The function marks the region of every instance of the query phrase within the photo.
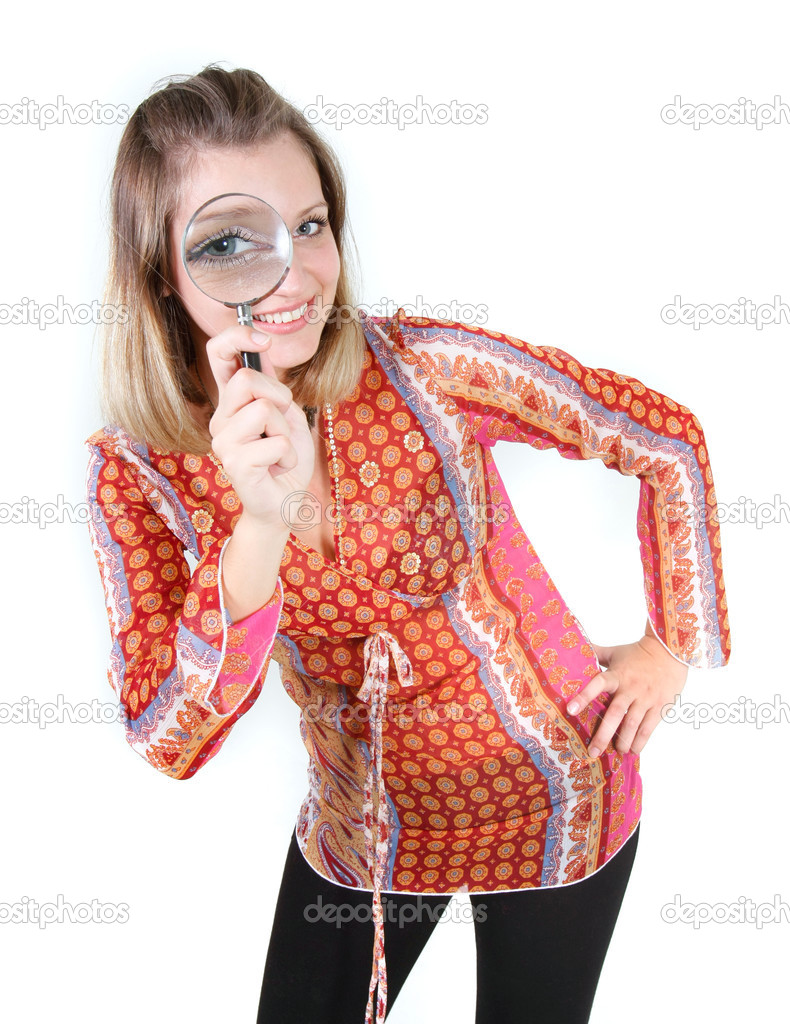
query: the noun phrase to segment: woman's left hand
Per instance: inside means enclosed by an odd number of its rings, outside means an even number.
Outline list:
[[[614,746],[619,753],[639,754],[661,718],[662,709],[673,702],[685,685],[688,668],[673,657],[655,637],[648,623],[645,636],[635,643],[610,647],[593,646],[599,663],[607,670],[598,674],[572,698],[567,707],[568,713],[577,714],[603,692],[610,694],[611,699],[588,748],[589,757],[597,758],[616,734]]]

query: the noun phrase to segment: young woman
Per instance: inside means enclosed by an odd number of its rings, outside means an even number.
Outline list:
[[[477,1022],[586,1022],[635,853],[642,797],[638,754],[692,666],[725,664],[729,643],[713,482],[700,423],[688,409],[625,375],[587,368],[563,351],[535,347],[505,335],[444,321],[352,315],[345,247],[345,191],[336,159],[305,118],[251,71],[209,68],[191,79],[171,82],[140,105],[125,129],[112,182],[113,245],[107,299],[132,311],[106,338],[103,367],[108,426],[88,440],[92,537],[107,597],[112,639],[110,680],[128,714],[126,738],[154,767],[176,779],[189,779],[214,755],[259,694],[271,656],[279,662],[285,688],[302,710],[302,735],[310,757],[309,785],[286,862],[257,1018],[271,1023],[382,1021],[452,892],[472,894],[478,966]],[[593,646],[557,591],[512,511],[491,451],[500,439],[555,449],[568,458],[592,458],[640,480],[639,531],[648,615],[645,635],[634,643],[604,650]],[[181,266],[180,241],[191,214],[211,197],[231,192],[261,196],[278,211],[293,235],[294,263],[278,290],[254,307],[253,329],[197,289]],[[260,352],[262,371],[240,368],[241,351]],[[216,240],[233,251],[233,231]]]

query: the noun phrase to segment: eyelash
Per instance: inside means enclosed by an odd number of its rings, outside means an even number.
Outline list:
[[[325,228],[328,224],[328,220],[326,217],[317,215],[306,219],[299,224],[295,232],[295,236],[303,238],[310,238],[321,234],[321,230],[312,233],[313,234],[307,235],[299,234],[302,228],[310,224],[315,224],[319,225],[321,229]]]
[[[207,250],[216,242],[232,238],[238,238],[244,241],[253,241],[250,233],[245,234],[242,229],[236,227],[229,229],[224,229],[205,239],[187,253],[187,258],[190,262],[205,258],[210,260],[219,258],[207,256]],[[248,257],[244,253],[234,257],[222,257],[223,266],[232,265],[245,262]]]

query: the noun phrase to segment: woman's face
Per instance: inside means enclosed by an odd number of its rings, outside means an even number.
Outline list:
[[[199,363],[205,365],[205,345],[208,339],[236,322],[236,312],[201,292],[188,276],[181,260],[181,240],[187,223],[196,209],[208,200],[223,193],[244,193],[262,198],[278,212],[292,233],[293,261],[290,270],[277,290],[252,308],[256,329],[273,337],[269,355],[277,373],[307,361],[316,353],[328,309],[334,300],[340,266],[338,250],[327,219],[328,209],[316,170],[310,158],[293,136],[289,134],[251,149],[213,149],[197,154],[189,179],[182,184],[181,198],[172,226],[170,240],[173,290],[179,297],[192,322]],[[293,315],[297,318],[277,323],[283,313]]]

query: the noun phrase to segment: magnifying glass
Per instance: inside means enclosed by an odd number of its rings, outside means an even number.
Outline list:
[[[290,232],[276,210],[262,199],[248,194],[228,193],[212,198],[197,209],[186,226],[182,241],[182,259],[189,278],[205,294],[229,307],[235,307],[240,326],[254,326],[251,307],[274,292],[284,280],[291,266],[293,249]],[[260,358],[258,352],[242,352],[243,365],[261,371]]]

